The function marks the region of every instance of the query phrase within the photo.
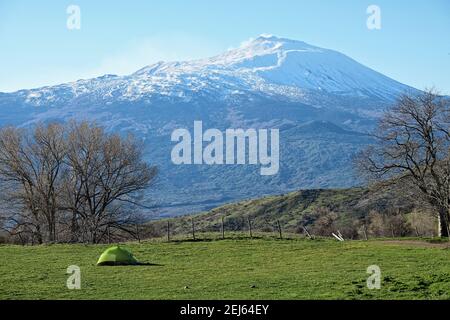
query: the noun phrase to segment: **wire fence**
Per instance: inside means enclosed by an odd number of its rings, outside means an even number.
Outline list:
[[[257,238],[269,236],[281,239],[297,237],[302,237],[313,238],[311,234],[305,226],[293,225],[290,223],[285,223],[278,219],[272,221],[256,219],[249,217],[241,217],[237,218],[231,217],[221,217],[213,221],[206,221],[197,217],[184,217],[180,219],[170,219],[163,221],[156,221],[142,227],[140,237],[144,239],[153,239],[157,238],[162,239],[168,242],[179,240],[198,240],[215,239],[240,238],[244,237],[249,238]]]

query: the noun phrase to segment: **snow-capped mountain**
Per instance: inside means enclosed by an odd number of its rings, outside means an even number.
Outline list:
[[[51,87],[19,91],[18,95],[23,98],[25,102],[35,106],[62,103],[66,103],[86,97],[109,101],[131,101],[148,98],[155,95],[178,98],[189,101],[200,92],[214,94],[219,98],[224,98],[249,91],[257,93],[303,98],[310,91],[355,95],[391,99],[408,87],[366,67],[338,52],[309,45],[304,42],[268,36],[261,36],[246,43],[240,47],[211,58],[181,62],[160,62],[143,68],[128,76],[107,75],[93,79],[83,80]]]
[[[148,160],[160,166],[160,178],[158,190],[153,190],[151,194],[163,212],[183,213],[202,209],[228,201],[310,187],[345,187],[357,183],[351,171],[350,157],[369,139],[362,133],[373,127],[376,117],[403,92],[416,90],[387,77],[338,52],[313,46],[304,42],[268,36],[261,36],[222,54],[211,58],[179,62],[160,62],[145,67],[128,76],[105,75],[97,78],[12,93],[0,93],[0,124],[27,126],[40,121],[63,121],[72,118],[95,120],[113,131],[131,131],[147,141]],[[194,120],[202,120],[205,126],[222,129],[231,128],[279,128],[281,133],[281,146],[280,173],[273,177],[261,177],[255,168],[247,166],[174,166],[170,161],[170,134],[174,128],[192,128]]]

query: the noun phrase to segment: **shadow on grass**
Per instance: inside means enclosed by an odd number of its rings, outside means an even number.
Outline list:
[[[172,243],[176,243],[193,242],[210,242],[218,240],[216,239],[205,238],[203,239],[173,239],[168,242]]]
[[[165,266],[162,264],[154,263],[144,262],[140,262],[140,263],[133,265],[136,266]]]
[[[177,244],[184,243],[193,243],[212,242],[230,240],[244,240],[248,241],[255,240],[271,240],[269,241],[278,240],[286,241],[313,240],[322,240],[319,238],[312,239],[304,238],[298,238],[284,237],[281,239],[278,237],[273,237],[262,235],[253,235],[252,237],[242,235],[244,236],[234,236],[222,238],[206,238],[194,239],[190,238],[182,239],[172,239],[169,241],[164,241],[167,243],[173,243]]]
[[[143,262],[139,262],[135,264],[126,264],[108,263],[103,263],[95,266],[108,267],[134,267],[145,266],[149,267],[153,266],[156,267],[160,266],[164,266],[165,265],[155,263]]]

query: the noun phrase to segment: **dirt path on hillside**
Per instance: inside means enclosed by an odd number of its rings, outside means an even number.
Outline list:
[[[405,245],[422,247],[435,248],[441,248],[443,249],[450,248],[450,242],[437,243],[433,243],[425,241],[417,240],[383,240],[382,243]]]

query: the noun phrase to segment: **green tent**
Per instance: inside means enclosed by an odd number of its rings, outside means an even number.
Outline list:
[[[135,265],[139,263],[132,254],[127,250],[118,246],[113,246],[104,251],[98,259],[97,266],[112,265]]]

